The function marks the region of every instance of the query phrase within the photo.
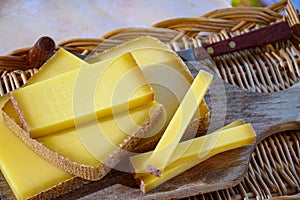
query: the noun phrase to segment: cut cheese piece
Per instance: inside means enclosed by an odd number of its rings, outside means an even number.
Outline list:
[[[154,148],[174,114],[187,91],[194,80],[190,72],[185,64],[177,54],[169,49],[166,45],[157,39],[149,36],[144,36],[107,50],[91,58],[87,59],[87,62],[92,63],[102,60],[114,58],[124,53],[131,52],[133,56],[141,68],[155,93],[155,100],[164,105],[167,116],[164,126],[157,134],[151,137],[142,139],[135,151],[139,152],[143,152]],[[209,110],[204,100],[202,101],[200,107],[200,114],[193,119],[183,139],[189,139],[195,136],[195,132],[199,135],[203,134],[206,130],[208,126],[209,116]]]
[[[240,138],[237,137],[241,135],[241,130],[246,130],[242,126],[245,122],[242,120],[237,120],[232,122],[221,129],[210,134],[179,143],[177,147],[168,162],[168,166],[174,162],[179,160],[182,161],[196,157],[200,154],[203,155],[207,155],[207,153],[211,153],[210,148],[212,149],[214,145],[210,145],[216,143],[225,142],[224,144],[226,145],[226,138],[230,139],[232,138],[236,140]],[[148,162],[153,151],[150,151],[145,153],[139,154],[135,156],[130,157],[131,163],[137,176],[141,176],[146,175],[146,166]],[[240,127],[237,129],[232,129],[236,127]],[[234,144],[235,140],[231,141]]]
[[[95,167],[96,167],[102,164],[90,154],[87,150],[82,144],[79,136],[76,132],[76,129],[72,128],[68,129],[51,134],[46,135],[38,138],[36,138],[36,140],[47,147],[53,151],[57,152],[60,155],[70,159],[75,162]]]
[[[220,134],[224,139],[226,138],[228,134],[239,134],[238,131],[240,131],[240,128],[236,130],[229,130],[229,129],[240,126],[245,124],[243,120],[237,120],[225,126],[221,129],[214,132],[208,135],[203,136],[195,138],[191,140],[186,141],[179,143],[171,157],[168,162],[168,166],[169,165],[178,160],[181,159],[181,160],[190,159],[190,157],[198,157],[199,151],[201,151],[208,148],[202,148],[201,146],[203,145],[204,141],[209,141],[211,142],[205,144],[207,145],[211,144],[219,140]],[[146,166],[153,151],[148,151],[150,152],[143,153],[133,156],[130,157],[130,161],[133,167],[136,176],[142,176],[147,174]]]
[[[11,98],[18,113],[24,129],[30,133],[31,137],[37,137],[65,129],[79,124],[84,123],[119,112],[140,106],[152,101],[154,94],[152,88],[148,83],[142,72],[130,54],[125,54],[112,61],[108,66],[103,66],[102,62],[94,64],[94,66],[86,67],[68,72],[12,92]]]
[[[151,48],[168,49],[168,48],[164,43],[157,39],[153,37],[149,36],[142,36],[136,39],[132,40],[131,40],[115,47],[108,49],[101,53],[86,59],[86,62],[91,63],[100,62],[98,61],[109,59],[116,57],[117,57],[123,54],[134,50],[147,48]]]
[[[155,138],[159,139],[165,130],[173,116],[183,98],[191,84],[189,80],[176,70],[176,65],[170,66],[162,64],[148,64],[146,65],[142,65],[141,67],[150,84],[155,92],[155,100],[160,103],[164,105],[167,116],[164,126],[158,134],[149,138],[144,138],[138,145],[143,145],[148,143],[155,139]],[[197,113],[197,116],[194,116],[194,120],[201,118],[205,118],[209,112],[209,108],[203,100],[199,107],[199,113]],[[192,134],[190,134],[185,138],[189,139],[195,137],[195,133],[197,133],[197,129],[199,125],[199,121]],[[203,131],[204,129],[207,127],[203,127]]]
[[[141,190],[145,193],[176,176],[200,163],[217,154],[223,152],[244,146],[251,144],[255,141],[256,135],[253,128],[250,124],[246,124],[235,127],[215,132],[211,134],[187,141],[179,145],[179,149],[174,152],[175,156],[180,156],[176,160],[165,168],[161,175],[161,177],[157,177],[150,174],[143,176],[138,177],[141,182],[140,186]],[[210,144],[207,144],[208,140]]]
[[[97,123],[90,123],[74,128],[72,128],[61,131],[36,138],[36,140],[43,144],[50,149],[71,160],[84,165],[89,165],[98,168],[102,160],[104,164],[105,159],[114,153],[127,138],[133,134],[146,123],[148,123],[151,117],[156,113],[163,116],[155,120],[159,120],[144,137],[148,137],[148,134],[155,133],[160,130],[162,125],[161,122],[165,121],[160,119],[166,118],[166,114],[163,111],[163,107],[156,102],[152,102],[146,105],[133,109],[131,109],[128,114],[127,111],[118,114],[114,116],[110,116],[99,119]],[[11,101],[9,99],[4,105],[2,109],[4,113],[9,114],[9,117],[20,124],[17,113],[16,113]],[[92,149],[93,145],[88,143],[98,143],[100,139],[96,140],[100,129],[111,144],[106,143],[108,146],[106,151],[103,149],[105,148],[101,142],[101,147],[100,149],[97,144],[95,150]],[[84,132],[83,129],[94,129],[95,132]],[[127,123],[129,119],[131,123]]]
[[[62,48],[60,48],[53,56],[42,65],[37,73],[28,80],[25,84],[25,86],[41,80],[45,80],[52,77],[56,76],[57,74],[61,74],[70,71],[77,69],[78,69],[83,66],[88,66],[89,64],[79,58],[71,53],[67,51]]]
[[[140,189],[144,194],[148,192],[158,186],[175,177],[200,163],[201,161],[199,163],[199,159],[194,159],[192,160],[187,161],[189,162],[184,162],[179,164],[177,163],[176,165],[168,167],[164,170],[163,175],[160,177],[154,176],[150,174],[144,176],[138,177],[140,184]]]
[[[140,139],[151,130],[160,119],[162,114],[162,106],[155,102],[150,102],[149,104],[117,114],[117,115],[99,119],[98,121],[84,124],[75,128],[62,131],[43,136],[39,138],[32,139],[18,124],[18,120],[14,120],[15,114],[9,112],[13,106],[7,106],[3,113],[5,123],[20,137],[22,141],[26,144],[38,154],[53,164],[74,175],[89,180],[98,180],[102,178],[126,156],[136,146]],[[90,154],[95,149],[97,158]]]
[[[205,95],[212,81],[213,76],[205,71],[200,71],[194,81],[175,113],[158,144],[152,154],[148,162],[147,167],[147,171],[152,174],[156,176],[160,176],[161,172],[167,165],[169,159],[174,151],[192,119]]]
[[[46,196],[46,190],[50,190],[53,189],[56,194],[60,192],[65,189],[63,184],[68,182],[74,180],[74,176],[71,175],[56,167],[45,160],[34,152],[27,146],[10,130],[7,127],[3,122],[2,114],[0,116],[0,167],[3,174],[5,178],[17,199],[26,199],[39,194],[43,191]],[[2,107],[9,98],[9,96],[5,96],[0,98],[0,106]],[[72,188],[72,184],[68,184],[68,189]],[[60,185],[61,187],[55,188],[56,185]],[[56,195],[52,193],[53,197]]]
[[[146,134],[149,131],[145,125],[150,122],[150,118],[155,114],[161,113],[162,106],[155,102],[150,102],[149,104],[127,111],[119,113],[114,116],[110,116],[98,119],[97,123],[88,123],[80,126],[37,138],[36,139],[50,149],[65,157],[69,158],[73,161],[86,165],[90,165],[96,167],[104,163],[110,167],[115,167],[106,161],[111,157],[115,157],[115,153],[121,149],[125,145],[129,145],[126,143],[130,143],[131,137],[136,135],[143,136],[143,134],[137,132],[143,127]],[[121,161],[117,157],[116,160]]]

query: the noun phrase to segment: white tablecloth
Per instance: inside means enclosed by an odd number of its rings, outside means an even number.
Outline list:
[[[49,1],[43,0],[0,0],[0,55],[3,55],[15,49],[32,46],[37,39],[42,36],[47,35],[51,37],[57,42],[72,38],[83,37],[99,37],[108,32],[119,28],[130,27],[147,27],[157,22],[167,19],[179,17],[196,17],[213,10],[230,6],[226,0],[150,0],[88,0],[84,1],[80,0],[53,0]]]

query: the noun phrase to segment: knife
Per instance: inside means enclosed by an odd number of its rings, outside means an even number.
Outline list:
[[[207,59],[232,52],[250,48],[257,47],[283,40],[287,39],[291,37],[292,33],[291,29],[287,22],[280,22],[275,24],[258,29],[235,37],[218,42],[203,46],[202,47],[190,48],[184,50],[176,51],[177,54],[185,61],[199,61]]]
[[[199,47],[186,49],[177,51],[176,52],[187,64],[194,77],[200,69],[204,69],[214,73],[220,77],[219,71],[212,58],[218,56],[229,53],[245,49],[262,46],[287,39],[292,36],[292,31],[290,27],[287,22],[280,22],[269,26],[263,27],[241,35],[228,39],[222,41]],[[194,65],[190,62],[197,62],[197,65]]]

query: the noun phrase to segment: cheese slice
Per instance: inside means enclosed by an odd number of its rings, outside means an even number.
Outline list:
[[[3,122],[3,118],[1,113],[0,118],[0,165],[1,171],[17,199],[26,199],[40,193],[41,192],[50,189],[54,186],[58,184],[70,181],[75,177],[68,173],[67,173],[51,164],[35,153],[27,146],[10,130],[7,127]],[[2,107],[9,98],[9,96],[4,96],[0,98],[0,106]]]
[[[169,49],[164,43],[157,39],[153,37],[149,36],[141,36],[141,37],[131,40],[122,44],[106,50],[103,52],[94,56],[92,56],[86,59],[86,62],[91,63],[100,62],[98,61],[109,59],[120,56],[121,55],[128,52],[139,49],[149,48]]]
[[[148,138],[144,138],[139,144],[140,145],[146,144],[147,142],[152,140],[156,137],[161,136],[164,132],[169,123],[191,84],[181,73],[174,69],[175,65],[171,66],[162,64],[145,64],[141,67],[147,79],[155,92],[155,100],[163,105],[167,116],[165,120],[164,126],[157,135]],[[204,118],[209,112],[209,109],[206,103],[202,101],[199,107],[199,113],[192,118],[196,119],[200,117]]]
[[[137,133],[141,127],[144,127],[146,133],[147,133],[145,124],[149,123],[150,117],[161,108],[161,105],[156,102],[149,102],[147,105],[119,113],[113,116],[108,116],[104,118],[101,118],[94,122],[87,123],[73,128],[36,138],[40,142],[52,150],[63,156],[81,164],[88,165],[96,167],[105,163],[111,157],[115,157],[115,154],[125,145],[127,140],[130,140],[130,137]],[[121,161],[117,157],[116,160]],[[113,165],[108,167],[114,167]]]
[[[145,193],[165,182],[189,169],[213,156],[219,153],[251,144],[255,141],[256,136],[253,128],[250,124],[246,124],[224,130],[218,131],[214,133],[194,139],[181,143],[183,145],[178,145],[179,149],[174,152],[174,160],[177,156],[177,159],[165,168],[161,175],[161,177],[157,177],[150,174],[143,176],[138,177],[141,182],[140,186],[141,190]]]
[[[210,134],[179,143],[177,147],[168,162],[168,166],[177,161],[182,161],[193,158],[198,158],[200,153],[203,157],[203,155],[207,155],[207,153],[213,153],[214,144],[217,142],[219,143],[224,140],[224,145],[226,145],[228,141],[226,141],[226,137],[228,137],[228,140],[234,138],[230,142],[234,143],[238,138],[241,134],[241,130],[244,130],[242,126],[245,124],[243,120],[237,120],[227,125],[221,129],[214,132]],[[143,153],[130,157],[130,160],[135,172],[136,176],[137,177],[146,175],[147,171],[146,170],[146,166],[150,158],[153,151],[148,151],[150,152]],[[236,127],[240,127],[237,129],[232,129]]]
[[[94,64],[94,66],[81,68],[81,69],[71,71],[12,92],[11,98],[20,117],[23,127],[33,138],[51,133],[71,127],[75,124],[85,123],[92,120],[143,105],[153,100],[154,93],[143,74],[133,58],[130,54],[124,54],[113,61],[108,65],[104,67],[102,62]]]
[[[128,52],[131,52],[133,56],[141,68],[144,74],[155,92],[155,100],[164,106],[167,116],[161,130],[157,134],[147,138],[143,138],[137,147],[137,151],[142,151],[150,149],[154,147],[165,130],[183,98],[189,88],[194,80],[190,72],[185,64],[179,56],[168,48],[169,47],[157,39],[149,36],[145,36],[123,43],[123,44],[107,50],[86,60],[89,63],[94,63],[102,60],[111,59]],[[196,115],[191,123],[199,126],[198,130],[200,134],[204,133],[208,125],[209,117],[209,109],[205,101],[203,100],[200,105],[200,114]],[[185,138],[191,138],[195,136],[196,131],[187,131]]]
[[[71,53],[62,48],[60,48],[56,53],[41,66],[37,73],[28,80],[25,84],[25,85],[29,85],[38,81],[47,79],[57,75],[57,74],[61,74],[70,71],[77,69],[84,66],[88,66],[89,64],[84,61]],[[44,72],[47,71],[46,73]]]
[[[37,141],[63,156],[70,159],[75,162],[96,167],[105,162],[105,159],[114,154],[114,151],[116,151],[128,136],[133,135],[135,131],[149,121],[150,116],[159,109],[162,109],[161,105],[156,102],[150,102],[149,104],[127,111],[119,113],[114,116],[110,116],[99,119],[94,123],[88,123],[81,126],[75,127],[43,136],[36,138]],[[12,103],[9,99],[4,105],[2,109],[5,113],[9,114],[11,118],[20,124],[17,113],[16,113]],[[155,124],[152,130],[155,132],[160,129],[161,124]],[[101,140],[101,146],[97,145]],[[162,118],[166,117],[164,112]],[[101,130],[103,135],[99,135]],[[100,136],[104,137],[99,139]],[[144,137],[148,137],[146,134]],[[159,120],[160,122],[164,120]],[[91,130],[87,132],[86,130]]]
[[[158,144],[152,154],[148,162],[147,167],[147,171],[153,175],[160,176],[161,172],[167,165],[169,159],[174,151],[190,122],[192,118],[196,112],[199,105],[203,99],[212,81],[213,76],[205,71],[200,71],[194,81],[175,113]]]

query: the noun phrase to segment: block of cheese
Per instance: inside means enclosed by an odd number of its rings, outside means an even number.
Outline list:
[[[77,69],[84,66],[88,66],[89,64],[84,61],[71,53],[62,48],[60,48],[56,53],[41,66],[37,73],[28,80],[25,84],[26,85],[27,85],[31,84],[40,80],[45,80],[52,77],[58,75],[56,74],[61,74],[69,71]],[[47,73],[43,72],[47,70]]]
[[[132,54],[124,54],[108,64],[104,67],[102,62],[96,63],[90,67],[85,67],[62,74],[12,92],[11,97],[13,103],[18,113],[24,129],[34,138],[68,128],[72,127],[76,124],[80,124],[119,112],[140,106],[152,101],[154,94],[152,89],[147,80],[131,55]]]
[[[143,152],[154,148],[174,114],[185,94],[194,80],[186,65],[176,53],[172,51],[163,43],[157,39],[149,36],[144,36],[107,50],[95,56],[88,59],[87,62],[92,63],[102,60],[113,58],[127,52],[131,52],[133,56],[139,65],[153,89],[155,93],[155,100],[163,105],[167,114],[167,117],[164,125],[160,132],[154,136],[142,139],[140,143],[135,150],[137,152]],[[202,134],[207,130],[209,119],[209,110],[204,100],[200,106],[200,114],[192,120],[184,138],[190,138],[194,137],[196,132],[198,134]]]
[[[121,160],[115,157],[121,147],[129,151],[134,147],[127,146],[130,145],[135,146],[137,142],[133,142],[137,136],[142,137],[143,135],[142,131],[146,134],[153,125],[153,121],[150,119],[160,120],[157,116],[162,114],[162,106],[156,102],[150,102],[149,104],[127,111],[116,114],[116,115],[98,119],[97,123],[89,123],[73,128],[36,138],[36,140],[43,144],[50,149],[71,160],[85,165],[89,165],[94,167],[98,167],[103,164],[112,168],[117,162]]]
[[[38,155],[22,142],[3,122],[2,113],[0,116],[0,168],[15,197],[20,200],[23,199],[28,199],[35,196],[38,196],[42,199],[48,196],[54,197],[67,192],[66,188],[71,189],[72,187],[76,188],[83,183],[79,178],[76,178],[72,175],[56,167]],[[0,106],[2,107],[9,98],[9,96],[4,96],[0,98]],[[52,176],[46,176],[50,174]]]
[[[163,105],[166,112],[167,117],[164,126],[158,134],[154,136],[148,138],[144,138],[139,144],[139,146],[147,145],[147,143],[152,141],[156,139],[158,143],[158,136],[161,136],[169,123],[174,114],[187,91],[191,83],[176,70],[174,70],[174,65],[171,67],[167,65],[161,64],[148,64],[146,65],[142,65],[142,69],[150,84],[155,92],[155,100]],[[204,131],[207,124],[205,120],[209,112],[209,108],[203,100],[199,107],[199,113],[197,113],[197,116],[194,116],[191,125],[196,124],[196,127],[190,127],[190,132],[193,133],[186,132],[188,138],[193,138],[197,132],[198,125],[202,126],[202,131]]]
[[[219,153],[223,152],[244,146],[251,144],[255,141],[256,135],[253,128],[250,124],[246,124],[223,130],[221,130],[211,134],[197,138],[183,142],[178,147],[174,153],[174,157],[177,157],[177,159],[165,168],[161,175],[161,177],[157,177],[150,174],[143,176],[139,176],[138,178],[140,181],[140,186],[141,190],[145,193],[165,182],[189,169],[213,156]]]
[[[167,165],[170,165],[176,161],[184,161],[188,159],[191,159],[195,157],[199,157],[199,154],[203,155],[209,153],[213,152],[209,150],[214,147],[208,145],[221,140],[226,140],[226,137],[232,138],[232,135],[237,138],[234,134],[240,135],[240,131],[243,129],[241,126],[245,124],[243,120],[237,120],[225,126],[221,129],[210,134],[192,139],[182,142],[180,142],[171,157],[168,161]],[[150,158],[153,151],[143,153],[139,154],[129,157],[134,170],[136,177],[147,175],[146,166]],[[213,141],[208,143],[203,143],[206,141]],[[231,129],[236,127],[240,127],[238,129]],[[234,141],[230,141],[233,143],[234,145]]]
[[[153,37],[149,36],[141,36],[141,37],[128,41],[122,44],[106,50],[105,51],[98,54],[92,56],[86,59],[86,62],[91,63],[93,63],[112,58],[117,57],[123,54],[134,50],[147,48],[151,48],[168,49],[168,47],[163,43],[159,40]]]
[[[212,81],[213,76],[209,73],[201,70],[195,79],[190,88],[187,92],[166,129],[163,135],[152,154],[147,164],[147,171],[155,176],[159,176],[163,170],[167,165],[168,161],[173,153],[197,110],[207,91]]]
[[[19,136],[22,141],[38,154],[43,157],[51,163],[67,172],[82,178],[90,180],[98,180],[103,177],[134,148],[142,137],[150,132],[163,115],[162,105],[154,101],[142,106],[110,116],[104,117],[92,122],[86,123],[79,126],[67,129],[39,137],[33,139],[29,137],[28,133],[20,127],[20,123],[17,114],[12,104],[9,100],[2,109],[5,123],[11,129]]]

